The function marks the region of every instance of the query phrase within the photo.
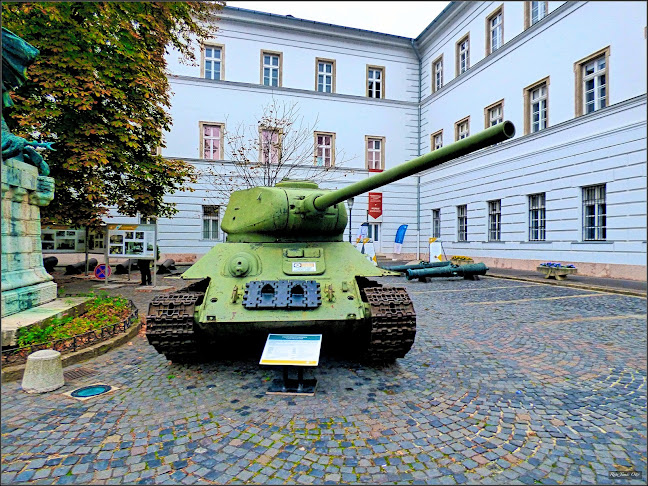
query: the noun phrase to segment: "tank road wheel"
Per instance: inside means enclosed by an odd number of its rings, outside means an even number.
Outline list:
[[[205,293],[193,292],[185,292],[181,290],[167,295],[156,296],[150,304],[147,316],[146,335],[148,341],[155,349],[169,360],[179,363],[186,363],[196,361],[200,355],[200,347],[194,331],[194,312],[195,306],[200,304]]]
[[[416,331],[416,316],[412,302],[404,288],[373,286],[362,289],[363,299],[370,305],[370,318],[369,345],[367,351],[367,359],[374,362],[394,361],[395,359],[404,357],[411,348],[414,342]]]

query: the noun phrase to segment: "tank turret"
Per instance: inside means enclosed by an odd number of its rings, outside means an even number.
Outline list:
[[[347,221],[347,211],[342,201],[431,168],[448,161],[513,137],[515,133],[515,127],[509,120],[462,140],[458,141],[343,188],[332,191],[321,189],[312,181],[283,181],[272,187],[259,187],[233,192],[226,210],[221,227],[228,235],[227,242],[279,242],[302,241],[342,241]]]
[[[377,267],[351,245],[342,239],[347,220],[345,200],[513,137],[515,132],[513,124],[508,121],[337,190],[323,190],[311,181],[284,181],[273,187],[258,187],[232,193],[221,227],[228,234],[226,243],[216,245],[181,276],[186,279],[201,279],[177,292],[156,297],[149,306],[146,334],[150,344],[172,361],[187,361],[200,358],[202,348],[214,356],[214,342],[226,342],[229,338],[242,340],[248,348],[255,346],[261,351],[268,333],[322,333],[322,351],[333,343],[344,343],[353,357],[363,357],[373,361],[392,361],[405,355],[414,343],[416,331],[416,316],[413,305],[405,289],[385,286],[369,277],[380,277],[393,273]]]

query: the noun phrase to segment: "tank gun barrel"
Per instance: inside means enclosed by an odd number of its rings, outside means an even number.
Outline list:
[[[436,166],[445,162],[509,139],[515,135],[515,128],[512,122],[506,121],[476,134],[433,151],[397,166],[345,187],[319,196],[313,200],[314,207],[320,211],[353,197]]]

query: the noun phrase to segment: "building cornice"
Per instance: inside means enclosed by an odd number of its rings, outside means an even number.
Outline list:
[[[254,91],[267,94],[278,93],[294,95],[299,94],[306,97],[310,97],[325,100],[353,101],[359,103],[377,106],[398,106],[412,108],[418,108],[418,102],[386,99],[378,99],[362,96],[334,93],[326,93],[310,90],[295,88],[265,86],[260,84],[230,81],[219,81],[195,77],[169,74],[168,77],[170,82],[187,85],[211,87],[217,87],[222,89],[245,90]]]

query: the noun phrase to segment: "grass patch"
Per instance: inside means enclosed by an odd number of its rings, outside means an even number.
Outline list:
[[[33,345],[68,338],[123,321],[130,315],[131,311],[128,300],[118,296],[109,296],[104,292],[97,294],[91,294],[91,298],[86,304],[86,313],[75,317],[54,318],[43,328],[36,326],[18,329],[16,340],[19,347]]]

